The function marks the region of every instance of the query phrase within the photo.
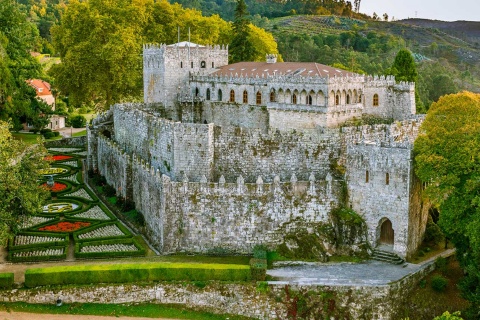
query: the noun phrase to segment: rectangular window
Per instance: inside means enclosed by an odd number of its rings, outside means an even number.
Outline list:
[[[386,185],[389,185],[389,173],[386,173]]]
[[[369,181],[369,171],[366,171],[365,180],[366,183],[370,182]]]

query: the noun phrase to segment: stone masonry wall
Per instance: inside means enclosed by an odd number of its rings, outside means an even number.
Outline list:
[[[183,252],[208,252],[218,248],[228,251],[244,253],[250,253],[256,244],[276,245],[283,241],[284,233],[279,231],[284,225],[298,219],[306,223],[313,222],[328,221],[328,213],[334,208],[338,207],[342,193],[341,183],[330,180],[316,181],[304,182],[297,182],[295,175],[290,182],[280,182],[278,178],[272,183],[264,183],[260,177],[255,184],[245,184],[240,176],[235,183],[225,183],[222,178],[219,183],[209,183],[205,180],[199,183],[179,182],[174,182],[164,179],[165,205],[165,221],[169,221],[164,226],[164,253]]]
[[[1,300],[7,302],[19,302],[53,304],[60,298],[65,303],[136,303],[181,304],[193,309],[204,309],[219,314],[236,314],[263,320],[278,319],[286,319],[288,310],[294,309],[293,297],[299,295],[303,304],[311,308],[310,317],[314,319],[381,319],[385,320],[401,318],[401,310],[409,293],[417,286],[418,282],[434,269],[434,264],[430,263],[417,272],[391,284],[383,286],[338,286],[296,285],[285,282],[270,282],[267,287],[260,290],[257,283],[235,283],[207,282],[205,287],[201,288],[193,284],[183,282],[179,283],[131,284],[112,284],[80,286],[55,286],[46,288],[1,290]],[[291,298],[287,298],[287,292]]]
[[[393,148],[386,148],[378,146],[373,144],[354,145],[347,147],[347,184],[350,206],[365,219],[368,229],[370,243],[375,247],[380,237],[380,227],[387,218],[391,221],[394,232],[394,245],[393,250],[402,257],[407,256],[409,221],[409,206],[411,182],[413,178],[412,153],[411,149]]]

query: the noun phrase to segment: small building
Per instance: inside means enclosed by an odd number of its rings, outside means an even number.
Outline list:
[[[30,79],[26,82],[36,90],[37,98],[41,99],[48,105],[52,108],[52,111],[55,111],[56,104],[55,103],[55,97],[53,96],[50,83],[40,79]],[[61,129],[65,127],[65,116],[57,115],[53,114],[50,119],[50,123],[45,127],[53,130]],[[24,129],[29,129],[32,127],[28,124],[24,124]]]

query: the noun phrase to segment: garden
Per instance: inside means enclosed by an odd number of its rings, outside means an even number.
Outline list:
[[[27,262],[100,258],[143,256],[147,253],[145,249],[135,238],[133,234],[102,204],[93,192],[83,183],[82,160],[86,155],[86,151],[81,148],[67,148],[49,148],[49,154],[45,159],[51,162],[50,168],[41,172],[43,179],[39,182],[39,186],[48,189],[51,195],[50,200],[45,204],[41,213],[30,216],[21,222],[17,234],[8,246],[8,259],[13,262]]]

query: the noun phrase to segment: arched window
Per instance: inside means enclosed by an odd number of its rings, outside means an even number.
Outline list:
[[[211,98],[210,88],[207,88],[206,95],[206,100],[210,100]]]
[[[294,93],[292,96],[292,104],[297,104],[297,95]]]
[[[248,92],[245,90],[244,89],[243,96],[243,103],[246,104],[248,103]]]
[[[222,91],[220,88],[218,91],[218,101],[222,101],[223,97],[222,96]]]
[[[275,102],[275,92],[273,89],[270,93],[270,102]]]
[[[256,95],[256,104],[259,105],[262,103],[262,96],[260,91],[258,91]]]
[[[362,103],[362,97],[360,94],[358,97],[358,103]]]
[[[180,62],[180,67],[183,68],[183,62]]]
[[[373,106],[379,106],[379,98],[378,94],[374,94],[373,99]]]
[[[206,68],[206,62],[205,61],[201,61],[201,68]]]
[[[366,171],[365,180],[366,183],[370,182],[369,181],[369,171]]]
[[[195,97],[198,97],[199,93],[199,91],[198,87],[196,88],[195,89]]]
[[[231,90],[230,91],[230,97],[229,102],[235,102],[235,93],[233,89]]]
[[[389,173],[386,173],[386,185],[389,185],[389,179],[390,181],[389,177],[390,179],[389,174]]]
[[[346,104],[350,104],[350,95],[347,94],[346,99]]]
[[[306,101],[307,105],[312,105],[313,103],[313,99],[311,95],[308,95]]]
[[[335,97],[335,105],[339,105],[340,103],[340,95],[337,94]]]

